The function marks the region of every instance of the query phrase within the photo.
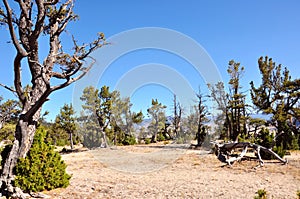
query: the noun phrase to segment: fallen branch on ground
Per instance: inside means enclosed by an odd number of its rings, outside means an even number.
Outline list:
[[[231,166],[231,164],[235,162],[236,161],[240,161],[246,155],[248,148],[252,148],[253,149],[257,152],[258,159],[259,159],[260,166],[263,166],[264,163],[261,157],[260,151],[261,152],[262,151],[268,153],[272,155],[281,162],[285,164],[287,164],[288,161],[286,159],[282,159],[279,155],[270,149],[267,148],[254,143],[246,142],[225,143],[221,144],[216,142],[210,142],[215,145],[216,149],[216,154],[219,160],[222,162],[226,163]],[[236,157],[233,156],[232,152],[234,149],[238,149],[241,148],[244,150]]]

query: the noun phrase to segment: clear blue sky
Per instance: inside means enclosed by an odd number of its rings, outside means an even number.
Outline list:
[[[80,20],[69,25],[69,33],[74,34],[79,42],[88,42],[95,38],[96,32],[104,32],[112,46],[106,46],[96,57],[99,64],[104,58],[100,56],[105,54],[105,49],[116,48],[121,44],[117,40],[117,35],[122,32],[138,28],[153,27],[163,28],[176,31],[175,33],[181,34],[203,47],[207,54],[215,64],[223,80],[228,83],[227,67],[228,61],[233,59],[245,66],[245,74],[242,80],[243,90],[248,90],[250,81],[254,81],[258,85],[260,81],[260,77],[257,65],[257,58],[267,55],[275,61],[288,67],[293,78],[299,78],[300,54],[300,1],[296,0],[281,1],[277,0],[260,0],[244,1],[231,0],[225,1],[209,0],[205,1],[199,0],[165,0],[161,1],[157,0],[148,1],[136,0],[123,1],[119,0],[102,1],[96,0],[82,1],[76,0],[75,5],[75,12],[80,15]],[[113,89],[121,82],[128,82],[128,79],[142,79],[137,83],[135,92],[131,93],[131,98],[136,111],[142,109],[145,114],[152,98],[156,98],[169,107],[167,111],[171,112],[172,100],[172,89],[177,88],[185,89],[184,85],[188,85],[196,91],[201,87],[202,92],[207,93],[205,77],[201,76],[191,63],[180,55],[165,50],[146,48],[148,49],[133,50],[120,56],[107,66],[103,74],[94,80],[98,86],[108,85]],[[0,30],[0,65],[1,69],[0,82],[9,86],[13,85],[13,74],[12,59],[14,55],[14,51],[7,42],[8,38],[6,30],[3,26]],[[57,92],[50,96],[50,100],[44,106],[44,110],[50,110],[49,119],[53,119],[58,113],[63,104],[72,102],[74,98],[74,85]],[[0,88],[0,95],[10,99],[12,95],[7,90]],[[157,80],[164,77],[159,75],[159,67],[166,78],[170,78],[167,83]],[[180,48],[185,45],[181,40],[174,44]],[[185,107],[186,112],[189,112],[189,104],[182,102]],[[183,98],[192,100],[193,96],[186,94]],[[192,54],[192,49],[184,47],[185,51]],[[25,68],[23,78],[28,81]],[[136,43],[135,38],[125,42]],[[148,71],[149,67],[158,73]],[[151,35],[147,35],[151,42]],[[149,84],[153,77],[153,83]]]

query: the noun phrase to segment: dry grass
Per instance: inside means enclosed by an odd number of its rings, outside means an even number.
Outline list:
[[[265,189],[268,193],[269,198],[296,198],[296,193],[300,188],[300,172],[299,167],[300,153],[294,152],[288,157],[290,164],[284,165],[267,160],[263,168],[253,169],[259,164],[255,161],[243,161],[239,163],[235,163],[232,167],[222,167],[223,163],[219,162],[215,156],[211,154],[199,153],[202,151],[188,150],[184,150],[172,161],[169,159],[172,154],[167,153],[157,145],[145,145],[143,146],[131,146],[114,148],[111,152],[104,149],[90,152],[88,151],[62,155],[68,166],[67,171],[73,175],[70,186],[65,189],[54,190],[46,193],[53,198],[246,198],[253,198],[257,190],[261,189]],[[109,162],[100,162],[98,157],[110,155],[110,160],[114,160],[114,156],[120,159],[120,154],[125,157],[119,162],[123,168],[135,168],[132,166],[150,168],[166,160],[170,161],[167,165],[153,171],[144,172],[138,173],[115,170]],[[138,162],[132,161],[135,153],[140,158]],[[158,158],[148,160],[149,155],[153,158]],[[174,148],[174,150],[180,151],[180,149]]]

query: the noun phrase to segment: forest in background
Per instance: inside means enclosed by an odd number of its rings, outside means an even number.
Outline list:
[[[210,91],[209,95],[202,95],[201,88],[195,93],[197,100],[188,113],[179,103],[175,93],[173,100],[173,115],[166,115],[165,111],[167,106],[159,102],[159,99],[149,99],[150,106],[147,110],[147,120],[142,112],[133,112],[130,97],[121,97],[120,91],[111,91],[106,85],[98,89],[91,86],[85,88],[80,98],[83,104],[81,113],[75,113],[72,104],[64,104],[53,123],[44,120],[49,111],[45,111],[38,124],[47,129],[47,139],[51,144],[60,146],[69,145],[72,149],[74,144],[82,143],[87,148],[106,147],[110,145],[130,145],[140,143],[146,143],[171,140],[177,143],[186,143],[197,139],[197,145],[201,146],[206,141],[221,139],[228,141],[248,141],[259,144],[283,154],[282,150],[299,149],[300,107],[299,99],[300,95],[299,91],[300,79],[292,79],[287,68],[273,62],[272,58],[260,57],[258,61],[258,68],[261,74],[261,84],[256,86],[254,81],[250,82],[251,88],[250,93],[244,91],[240,81],[245,73],[245,67],[234,61],[229,61],[227,72],[230,78],[227,84],[220,82],[215,85],[207,85]],[[20,105],[18,101],[11,99],[1,99],[1,140],[13,140],[16,120],[20,111]],[[218,114],[212,118],[210,107],[206,103],[211,100],[217,108]],[[258,113],[262,116],[267,114],[270,119],[265,119],[251,116]],[[246,104],[248,96],[251,96],[251,104]]]

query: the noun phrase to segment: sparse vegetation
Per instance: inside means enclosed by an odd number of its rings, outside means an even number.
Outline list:
[[[45,130],[42,128],[38,128],[32,146],[26,158],[21,158],[18,162],[16,168],[16,176],[14,181],[14,185],[21,188],[23,190],[29,192],[36,192],[46,190],[50,190],[61,187],[68,187],[71,176],[66,173],[66,168],[67,166],[61,158],[60,154],[54,151],[54,147],[49,144],[45,142],[46,134]]]
[[[288,150],[300,150],[300,79],[297,73],[294,78],[288,68],[276,63],[268,56],[262,56],[257,59],[257,70],[260,74],[247,80],[246,85],[242,85],[242,78],[247,68],[233,60],[229,60],[227,70],[228,82],[209,81],[203,76],[204,82],[214,82],[207,85],[209,94],[196,93],[194,104],[188,103],[193,97],[177,91],[186,88],[175,84],[180,79],[194,82],[186,82],[192,92],[199,79],[193,75],[180,73],[185,71],[185,64],[193,65],[200,64],[192,70],[204,76],[206,71],[197,71],[204,60],[189,50],[201,49],[200,54],[206,54],[205,50],[185,42],[180,41],[184,34],[179,37],[170,37],[161,42],[156,33],[147,37],[148,42],[139,42],[140,46],[130,45],[126,47],[134,47],[136,51],[143,50],[138,59],[149,60],[143,53],[158,50],[171,55],[164,56],[151,56],[154,62],[159,57],[183,56],[182,68],[168,68],[182,78],[168,77],[168,73],[161,72],[158,77],[161,82],[153,82],[143,77],[130,79],[153,83],[168,87],[162,80],[167,80],[173,88],[167,88],[174,96],[172,105],[163,98],[156,99],[162,93],[155,91],[157,95],[143,97],[149,104],[136,112],[130,97],[121,95],[119,90],[111,90],[113,78],[106,82],[106,78],[90,78],[100,80],[101,87],[94,87],[90,84],[84,89],[81,97],[73,94],[83,102],[78,118],[71,103],[66,103],[55,118],[51,118],[49,123],[44,117],[50,112],[42,113],[43,107],[53,93],[67,87],[85,76],[95,63],[114,64],[124,64],[121,70],[112,68],[113,75],[119,75],[119,80],[127,80],[122,73],[126,72],[127,77],[145,66],[141,65],[128,72],[124,71],[134,65],[121,58],[117,63],[118,57],[115,53],[122,52],[122,56],[128,54],[135,56],[132,49],[115,50],[113,55],[98,60],[90,55],[98,49],[108,44],[103,33],[99,32],[91,43],[83,43],[72,34],[78,29],[77,25],[71,26],[71,31],[67,30],[68,24],[78,20],[79,16],[74,13],[74,0],[30,0],[16,1],[2,0],[0,4],[0,28],[7,33],[7,37],[1,37],[1,51],[3,43],[8,46],[3,49],[4,55],[10,58],[1,57],[1,74],[11,74],[0,86],[13,94],[15,99],[5,99],[0,95],[0,125],[1,157],[0,196],[18,198],[23,198],[23,191],[35,192],[68,186],[71,176],[66,173],[66,166],[59,153],[54,151],[54,146],[63,146],[63,152],[76,152],[75,144],[82,143],[84,150],[102,148],[133,147],[128,145],[142,144],[135,148],[128,148],[134,153],[139,148],[148,147],[148,151],[173,148],[168,143],[182,144],[174,146],[179,152],[186,143],[200,150],[208,149],[214,139],[221,142],[228,141],[217,149],[218,159],[231,166],[231,162],[253,160],[254,156],[248,156],[248,148],[258,156],[260,165],[263,166],[263,159],[271,160],[273,156],[285,164],[291,161],[282,158]],[[271,34],[273,28],[264,18],[256,25],[265,24],[264,28],[254,27],[263,34],[241,33],[248,40],[248,35],[277,38]],[[234,27],[239,23],[232,23],[232,18],[230,26],[216,26],[211,22],[197,24],[211,24],[218,28],[217,33],[227,36],[237,32]],[[201,168],[194,175],[206,171],[198,155],[196,161],[182,166],[181,171],[191,169],[191,165]],[[125,16],[129,13],[151,13],[151,19],[161,19],[152,12],[129,12],[127,8],[143,8],[125,4],[113,14],[118,14],[122,10],[128,11]],[[107,24],[106,17],[94,17],[98,21],[89,21],[89,28]],[[133,41],[139,41],[143,37],[121,42],[112,35],[110,43],[117,47]],[[258,189],[256,199],[266,199],[268,194],[265,189]],[[132,93],[132,97],[142,83],[132,81]],[[268,42],[255,41],[253,46],[259,45],[263,48],[266,44],[275,48]],[[269,119],[253,118],[255,113],[267,115]],[[228,15],[238,18],[242,12],[236,9],[230,9],[236,13]],[[202,69],[207,69],[209,75],[218,73],[209,73],[212,67],[204,62]],[[142,6],[144,7],[168,10],[164,6]],[[164,64],[176,65],[177,61],[172,59]],[[252,18],[246,17],[246,23],[241,23],[247,27]],[[220,32],[219,28],[230,27],[231,32],[225,30]],[[178,194],[182,197],[189,192],[184,190]],[[293,176],[292,182],[299,182],[298,176]],[[144,119],[143,111],[148,114],[149,120]],[[102,8],[98,13],[111,13]],[[181,105],[176,95],[184,98]],[[164,46],[149,45],[153,41]],[[104,75],[108,70],[104,67],[100,74]],[[194,16],[185,13],[183,19]],[[184,51],[180,48],[186,45],[190,48]],[[169,184],[168,179],[163,179],[165,186]],[[189,179],[182,182],[190,186]],[[147,197],[147,190],[143,190],[143,196]],[[213,102],[207,104],[206,96]],[[108,193],[112,188],[100,191]],[[9,81],[13,86],[2,84]],[[149,160],[158,164],[163,161]],[[176,44],[173,49],[168,49],[172,44]],[[258,50],[264,53],[269,48]],[[194,26],[192,31],[185,31],[195,34]],[[172,116],[165,114],[171,110]],[[246,50],[237,48],[240,53]],[[129,186],[123,189],[132,191]],[[217,78],[211,78],[221,80],[219,73]],[[180,177],[186,177],[183,171]],[[95,191],[95,186],[88,189]],[[114,23],[121,20],[110,20]],[[82,36],[89,38],[88,33]],[[6,98],[14,98],[7,94]],[[299,199],[300,191],[296,191]],[[275,27],[276,30],[286,29]],[[238,53],[236,57],[243,57]],[[121,85],[123,81],[116,81]],[[184,158],[177,160],[184,162]],[[208,163],[212,159],[205,159]],[[136,31],[147,30],[143,28]],[[264,34],[265,29],[269,34]],[[189,25],[188,20],[184,23]]]
[[[129,136],[125,136],[125,138],[122,143],[124,145],[132,145],[136,144],[136,138],[132,135],[127,135]]]
[[[257,196],[254,197],[254,199],[267,199],[267,193],[265,189],[259,189],[257,192]]]

